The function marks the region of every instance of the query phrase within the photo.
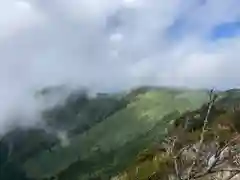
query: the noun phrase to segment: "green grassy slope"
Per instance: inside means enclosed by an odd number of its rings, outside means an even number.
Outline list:
[[[30,159],[23,165],[25,169],[30,177],[45,177],[60,173],[65,174],[69,171],[69,166],[74,164],[81,163],[75,166],[75,178],[73,179],[88,177],[88,173],[97,173],[104,174],[104,172],[110,173],[124,167],[124,158],[129,160],[134,157],[136,153],[146,146],[157,134],[160,136],[164,135],[164,130],[172,119],[171,116],[167,117],[169,115],[174,112],[182,113],[188,110],[193,110],[198,108],[206,101],[208,96],[206,91],[183,90],[155,89],[136,96],[127,106],[127,107],[118,111],[114,114],[97,124],[87,131],[79,135],[72,138],[70,146],[66,147],[57,146],[53,148],[53,152],[45,151]],[[84,169],[84,167],[88,166],[93,168],[89,171]],[[112,158],[111,158],[110,154],[114,154]]]
[[[240,116],[240,91],[236,89],[230,91],[222,92],[218,92],[220,96],[217,101],[212,108],[208,117],[208,130],[205,134],[203,144],[207,147],[212,143],[216,144],[216,142],[220,143],[225,143],[232,140],[236,135],[240,133],[240,122],[239,124]],[[138,179],[147,180],[151,179],[153,180],[164,179],[173,172],[175,175],[174,156],[158,149],[153,150],[150,146],[143,151],[139,152],[136,157],[134,164],[129,164],[129,166],[120,173],[118,177],[116,175],[115,177],[120,180],[134,180]],[[177,136],[179,138],[177,141],[178,146],[175,146],[175,152],[178,153],[182,147],[195,144],[199,142],[200,137],[202,130],[203,123],[206,116],[209,107],[204,105],[200,108],[194,111],[187,112],[182,114],[179,119],[177,117],[169,128],[168,134],[166,136],[167,138],[171,137],[173,138]],[[234,149],[233,147],[234,153],[239,153],[239,143]],[[150,133],[155,136],[159,129],[155,126],[155,130]],[[183,165],[185,162],[185,171],[187,166],[186,160],[184,163],[184,157],[179,165]],[[213,177],[208,177],[206,176],[202,179],[212,179]],[[161,147],[161,143],[159,143],[157,147]],[[205,152],[209,153],[209,149]],[[189,163],[190,166],[193,163]],[[156,176],[151,176],[154,174]],[[218,136],[218,139],[215,137]],[[200,172],[200,170],[196,172]]]

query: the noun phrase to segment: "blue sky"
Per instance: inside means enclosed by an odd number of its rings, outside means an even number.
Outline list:
[[[235,21],[237,22],[223,22],[219,24],[214,26],[206,35],[206,38],[210,40],[210,41],[214,41],[225,38],[233,38],[239,36],[240,36],[240,21]],[[184,20],[179,18],[171,25],[167,31],[167,34],[171,40],[175,40],[180,38],[180,39],[184,37],[184,36],[192,30],[189,28]]]
[[[213,28],[213,29],[210,34],[211,39],[216,40],[224,38],[233,38],[237,36],[240,36],[240,21],[238,21],[236,22],[224,23],[220,24]]]
[[[50,85],[69,84],[73,87],[83,86],[88,88],[93,92],[127,89],[140,85],[155,85],[184,86],[201,88],[206,87],[215,87],[221,89],[240,87],[240,52],[240,24],[240,0],[167,0],[44,0],[0,0],[0,81],[1,85],[0,92],[0,127],[6,124],[5,117],[15,111],[25,113],[30,116],[40,107],[32,97],[32,93],[41,88]]]

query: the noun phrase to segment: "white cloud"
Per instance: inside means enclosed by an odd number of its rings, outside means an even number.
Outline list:
[[[30,28],[41,23],[44,19],[44,17],[26,1],[9,0],[7,1],[1,0],[0,3],[1,3],[0,8],[1,15],[0,18],[0,38],[13,35],[27,28]]]
[[[238,86],[240,75],[238,70],[240,66],[239,60],[240,40],[236,37],[215,41],[203,39],[214,26],[226,22],[239,21],[240,11],[238,7],[239,1],[235,0],[222,1],[214,0],[207,0],[205,4],[201,5],[199,0],[171,0],[167,1],[151,0],[137,0],[133,1],[113,0],[24,0],[20,1],[14,0],[0,0],[0,82],[2,87],[0,91],[0,127],[4,127],[6,116],[14,110],[24,112],[29,116],[29,110],[38,109],[31,98],[31,94],[34,90],[45,86],[64,83],[86,86],[95,91],[102,90],[112,91],[127,88],[141,84],[166,85],[185,85],[193,87],[209,87],[216,86],[220,88],[227,88]],[[173,34],[182,28],[182,37],[177,39],[169,38],[169,27],[173,28]],[[178,21],[183,22],[183,26],[175,26]]]
[[[117,33],[110,35],[110,41],[115,42],[119,42],[123,39],[123,35],[120,33]]]

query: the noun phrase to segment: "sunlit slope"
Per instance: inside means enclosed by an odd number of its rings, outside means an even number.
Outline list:
[[[90,157],[97,154],[106,153],[113,151],[131,142],[150,131],[157,125],[160,127],[162,122],[162,132],[172,119],[171,118],[167,119],[163,117],[174,112],[179,111],[179,113],[185,112],[187,110],[193,110],[199,108],[207,99],[208,95],[206,91],[182,90],[156,89],[145,92],[147,93],[138,95],[127,107],[119,111],[91,128],[90,130],[71,139],[71,145],[67,147],[56,146],[52,152],[46,151],[43,152],[26,162],[24,166],[30,177],[44,177],[56,174],[68,168],[68,166],[79,159],[83,159],[87,160]],[[126,148],[125,151],[129,151]]]
[[[203,146],[208,147],[211,143],[215,144],[221,142],[225,142],[233,140],[236,135],[240,133],[240,89],[233,89],[227,91],[218,93],[219,97],[212,108],[208,117],[208,131],[204,137]],[[134,180],[139,179],[144,180],[164,178],[170,174],[175,171],[174,163],[174,159],[172,155],[169,156],[169,154],[156,148],[155,149],[150,146],[149,147],[138,153],[135,158],[134,163],[129,163],[129,166],[123,171],[119,175],[119,171],[112,179],[125,180]],[[180,118],[177,118],[170,128],[168,132],[167,138],[173,138],[177,136],[180,137],[177,144],[181,144],[180,149],[183,147],[191,144],[192,145],[198,143],[201,133],[205,118],[208,110],[208,106],[202,106],[199,110],[183,113]],[[157,134],[159,127],[155,126],[151,133],[153,135]],[[208,177],[203,177],[204,180],[210,179],[214,179],[216,176],[216,174],[210,174],[214,176]],[[233,153],[239,153],[237,145],[232,150]],[[186,167],[192,163],[186,163],[185,159],[182,159],[181,163],[185,163]],[[228,162],[222,164],[223,166],[222,168],[229,166]],[[192,154],[191,150],[186,154]],[[158,143],[158,147],[162,145],[161,143]],[[218,139],[214,138],[218,135]],[[175,153],[179,151],[175,149]]]

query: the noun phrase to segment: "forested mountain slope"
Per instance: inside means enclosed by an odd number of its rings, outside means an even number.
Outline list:
[[[152,146],[152,144],[158,144],[169,135],[169,126],[178,119],[186,116],[186,113],[197,112],[208,99],[208,90],[195,90],[167,88],[143,87],[134,90],[128,93],[110,94],[101,93],[94,97],[89,98],[85,93],[81,91],[70,94],[65,102],[42,113],[47,129],[19,130],[15,130],[10,133],[4,138],[7,144],[11,144],[11,155],[12,161],[17,162],[26,171],[28,178],[39,179],[57,177],[64,180],[87,179],[101,179],[106,180],[127,168],[131,164],[135,161],[137,154],[144,149]],[[230,104],[234,106],[239,102],[240,94],[238,90],[232,90],[218,93],[220,98],[217,102],[219,106],[229,107]],[[16,138],[17,132],[23,135]]]
[[[58,173],[60,177],[65,177],[68,172],[73,176],[89,179],[89,174],[94,174],[90,176],[108,176],[114,174],[119,168],[124,167],[129,162],[124,162],[123,157],[130,160],[141,149],[148,146],[148,143],[151,143],[151,137],[145,144],[141,139],[142,135],[148,137],[148,133],[158,126],[159,138],[164,135],[166,127],[171,120],[187,110],[193,110],[200,107],[207,99],[208,93],[205,91],[183,90],[162,88],[151,88],[144,92],[140,92],[133,96],[127,96],[130,100],[127,106],[117,111],[92,127],[88,130],[75,136],[70,139],[71,143],[68,147],[62,147],[58,145],[54,147],[52,153],[47,150],[40,153],[36,156],[26,161],[24,166],[28,173],[32,177],[48,177]],[[75,174],[71,171],[71,163],[80,164]],[[124,149],[124,155],[119,152],[119,149]]]

